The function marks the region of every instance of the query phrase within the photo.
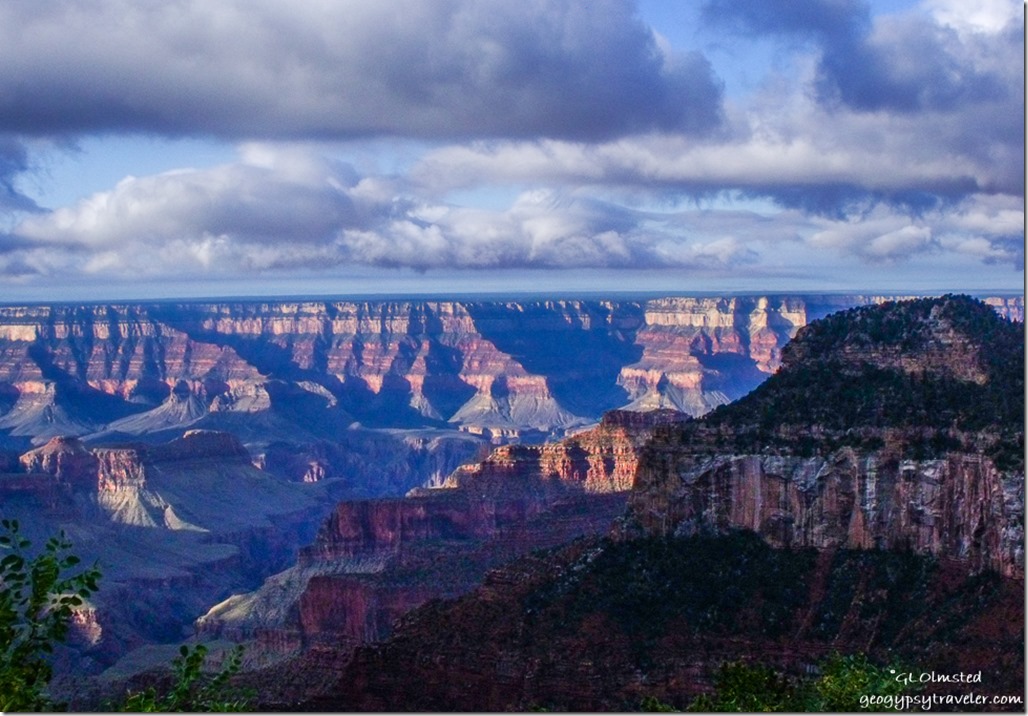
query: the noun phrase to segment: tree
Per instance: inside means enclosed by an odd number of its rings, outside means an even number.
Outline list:
[[[47,541],[42,552],[35,556],[29,556],[31,542],[20,534],[18,520],[2,519],[0,523],[0,553],[6,553],[0,560],[0,711],[52,710],[56,707],[46,691],[53,674],[48,658],[55,646],[66,639],[73,610],[97,590],[97,583],[101,575],[96,565],[69,576],[67,572],[79,564],[80,559],[69,553],[71,544],[62,532]]]
[[[798,708],[797,690],[794,683],[768,666],[735,662],[722,665],[715,681],[715,692],[711,695],[701,695],[689,705],[689,711],[708,712],[734,711],[738,712],[801,711],[809,709]]]
[[[219,671],[212,675],[205,674],[203,668],[208,652],[204,645],[198,644],[192,649],[185,645],[180,647],[180,655],[172,661],[174,683],[166,693],[161,694],[152,686],[141,692],[127,694],[123,703],[115,705],[112,710],[128,712],[240,712],[250,709],[250,698],[246,694],[230,692],[227,688],[229,678],[240,670],[242,659],[242,646],[235,647],[229,654]]]
[[[862,654],[844,656],[833,654],[818,664],[819,676],[812,679],[791,679],[767,666],[735,662],[722,665],[715,682],[715,693],[698,696],[689,707],[689,711],[708,712],[741,711],[748,712],[782,711],[799,712],[840,712],[877,711],[880,707],[862,705],[860,697],[897,695],[911,691],[911,687],[896,680],[893,674],[912,670],[895,667],[891,669],[876,666]]]
[[[813,683],[812,710],[836,712],[849,712],[867,710],[879,710],[879,706],[871,707],[861,705],[861,696],[886,696],[899,695],[912,689],[895,679],[894,674],[911,670],[897,667],[890,669],[877,666],[869,661],[865,655],[859,654],[844,656],[833,654],[820,664],[821,674]]]

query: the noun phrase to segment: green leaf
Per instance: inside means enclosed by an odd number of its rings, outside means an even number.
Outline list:
[[[15,570],[20,570],[24,565],[24,560],[20,555],[12,554],[0,559],[0,567]]]

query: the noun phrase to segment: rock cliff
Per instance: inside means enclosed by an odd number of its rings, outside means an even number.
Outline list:
[[[61,481],[84,484],[95,483],[98,472],[98,460],[95,454],[86,448],[81,441],[75,438],[55,437],[48,441],[44,446],[30,451],[20,456],[19,463],[25,473],[46,473]]]
[[[607,410],[625,406],[641,409],[668,407],[697,415],[745,394],[777,368],[783,346],[803,324],[838,309],[883,301],[877,296],[766,296],[762,297],[673,297],[647,300],[226,302],[218,303],[0,307],[0,430],[9,443],[28,440],[39,444],[56,435],[143,435],[186,426],[223,428],[233,413],[271,413],[299,428],[335,430],[356,421],[370,427],[455,427],[501,439],[527,434],[540,436],[595,422]],[[1004,316],[1023,316],[1023,298],[989,298]]]
[[[615,411],[606,415],[598,426],[553,444],[498,447],[479,464],[456,470],[439,488],[418,488],[403,499],[352,501],[338,503],[311,545],[301,548],[296,567],[269,578],[258,592],[235,596],[216,606],[197,623],[202,635],[255,640],[257,651],[272,656],[324,648],[334,649],[342,659],[360,643],[385,638],[400,615],[433,598],[458,596],[478,584],[487,570],[519,555],[580,537],[605,533],[616,516],[621,513],[640,450],[656,426],[668,426],[689,418],[681,413],[669,410],[646,413]]]
[[[645,695],[682,707],[710,687],[719,664],[743,657],[801,674],[830,651],[869,653],[877,661],[900,656],[922,670],[983,672],[982,693],[1023,693],[1024,328],[967,297],[948,296],[858,309],[808,325],[782,353],[780,370],[749,395],[702,418],[660,427],[641,452],[627,511],[606,539],[586,540],[492,571],[483,586],[457,600],[428,603],[403,618],[388,641],[359,647],[352,657],[338,660],[327,687],[268,695],[268,706],[300,696],[300,708],[356,710],[625,710],[638,708]],[[575,475],[575,461],[556,461]]]
[[[899,549],[962,560],[974,571],[990,568],[1023,579],[1024,502],[1023,407],[1024,333],[1023,324],[1005,321],[982,305],[960,296],[895,304],[837,314],[805,329],[787,346],[780,371],[746,398],[711,414],[705,420],[666,431],[652,442],[641,460],[625,526],[626,533],[688,534],[739,528],[754,530],[775,545]]]
[[[658,455],[655,448],[640,467],[639,491],[632,496],[629,521],[647,533],[684,535],[745,529],[755,531],[775,547],[798,547],[903,550],[958,559],[975,572],[990,568],[1023,579],[1024,505],[1023,475],[1003,472],[984,456],[951,452],[936,460],[908,460],[887,451],[859,453],[847,446],[824,457]],[[678,481],[671,496],[655,485],[673,473]]]

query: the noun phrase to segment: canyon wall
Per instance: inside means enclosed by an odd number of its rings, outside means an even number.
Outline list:
[[[534,550],[553,547],[580,537],[605,534],[616,517],[622,513],[641,450],[657,426],[670,426],[689,418],[674,410],[645,412],[611,411],[598,426],[551,444],[500,446],[481,462],[458,469],[439,487],[414,489],[406,498],[340,502],[326,519],[312,543],[301,549],[295,566],[268,579],[258,591],[234,596],[211,609],[197,624],[201,636],[251,640],[253,658],[273,658],[314,649],[333,649],[341,660],[361,643],[386,638],[400,615],[433,598],[458,596],[477,585],[489,569]]]
[[[654,445],[641,463],[626,522],[649,534],[683,536],[740,529],[752,530],[776,547],[798,547],[901,550],[959,560],[975,572],[991,568],[1007,576],[1024,578],[1024,475],[1000,470],[982,455],[951,453],[940,459],[910,460],[885,451],[859,453],[848,447],[822,457],[751,455],[719,456],[688,454]]]
[[[595,422],[609,409],[667,407],[698,415],[747,393],[778,366],[782,346],[805,324],[834,310],[883,301],[886,296],[824,296],[674,297],[646,300],[475,301],[355,301],[172,303],[75,306],[0,306],[0,434],[39,444],[56,435],[123,437],[188,426],[224,429],[243,415],[269,414],[287,422],[302,413],[306,432],[332,431],[358,422],[366,427],[453,427],[497,439],[552,435]],[[1023,319],[1022,297],[988,299],[1003,316]]]
[[[18,519],[22,534],[37,547],[61,530],[73,541],[73,553],[86,564],[95,562],[101,571],[100,589],[75,616],[70,637],[72,648],[62,655],[60,667],[81,673],[100,671],[137,646],[183,639],[191,630],[191,622],[212,604],[241,589],[257,587],[265,577],[295,562],[298,546],[311,542],[321,521],[338,500],[349,495],[344,484],[336,479],[310,485],[282,480],[256,468],[243,444],[232,434],[193,430],[168,443],[91,447],[76,438],[54,438],[5,465],[9,470],[0,474],[0,511],[5,519]]]

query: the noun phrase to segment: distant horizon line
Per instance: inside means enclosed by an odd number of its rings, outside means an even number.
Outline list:
[[[180,296],[148,298],[24,300],[18,301],[0,300],[2,307],[66,305],[89,306],[139,304],[211,303],[239,302],[244,303],[324,302],[448,301],[555,300],[592,300],[610,298],[629,300],[647,300],[657,298],[703,298],[720,297],[731,298],[835,296],[931,297],[952,294],[963,294],[978,298],[987,297],[1024,297],[1024,289],[947,289],[932,290],[831,289],[827,290],[728,290],[724,291],[706,290],[601,290],[533,291],[529,290],[430,292],[392,292],[324,294],[320,293],[307,294]]]

